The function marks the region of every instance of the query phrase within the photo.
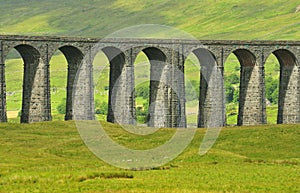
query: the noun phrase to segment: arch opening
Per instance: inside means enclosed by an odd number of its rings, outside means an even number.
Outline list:
[[[68,62],[65,55],[59,50],[57,50],[53,55],[50,60],[49,65],[50,63],[50,83],[51,103],[51,107],[52,119],[55,120],[65,120],[66,110],[67,92],[67,88],[68,66]]]
[[[278,60],[274,54],[272,54],[267,57],[264,67],[265,71],[265,89],[266,107],[267,123],[270,124],[275,124],[277,123],[278,109],[278,103],[279,89],[280,65]]]
[[[110,62],[107,56],[104,52],[100,50],[95,56],[95,57],[93,61],[93,67],[94,87],[94,93],[95,109],[95,113],[98,120],[106,121],[108,116],[109,91],[110,86],[109,85],[110,80],[109,76],[110,72]]]
[[[6,93],[6,107],[7,113],[6,117],[8,122],[20,122],[20,118],[22,110],[23,83],[24,71],[24,62],[22,57],[19,52],[15,49],[12,49],[8,54],[5,61],[5,71]]]
[[[229,125],[235,125],[237,124],[238,116],[239,96],[240,92],[240,62],[236,56],[236,55],[232,53],[227,58],[224,64],[224,86],[225,94],[226,114],[226,124]]]
[[[149,117],[150,87],[150,69],[151,65],[149,60],[146,54],[142,51],[137,55],[137,56],[134,62],[134,74],[135,78],[134,79],[135,87],[134,92],[135,96],[135,100],[136,120],[137,124],[146,126]]]
[[[185,74],[185,88],[186,108],[186,113],[187,127],[196,128],[197,128],[198,124],[198,119],[200,90],[200,64],[199,60],[196,55],[192,52],[193,53],[189,54],[185,60],[184,66]]]

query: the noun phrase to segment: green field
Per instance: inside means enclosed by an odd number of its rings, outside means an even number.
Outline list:
[[[193,140],[186,150],[174,160],[163,166],[144,171],[123,170],[111,166],[94,156],[87,148],[81,139],[73,122],[56,122],[28,124],[0,124],[0,161],[0,192],[290,192],[300,192],[300,172],[300,145],[299,140],[300,134],[299,125],[288,125],[241,127],[234,127],[224,128],[212,149],[204,157],[198,154],[200,144],[206,129],[198,129]],[[107,133],[117,142],[129,148],[142,149],[157,147],[169,139],[174,134],[173,129],[162,129],[152,135],[146,136],[133,135],[126,132],[117,125],[102,123]]]

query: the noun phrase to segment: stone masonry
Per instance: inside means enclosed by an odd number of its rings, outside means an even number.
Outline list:
[[[226,125],[225,91],[224,86],[224,64],[227,58],[231,53],[235,54],[241,64],[238,125],[250,125],[263,124],[267,123],[266,110],[264,65],[268,56],[273,53],[280,63],[280,75],[278,109],[278,123],[300,123],[300,79],[299,75],[300,41],[209,41],[157,39],[101,39],[77,38],[12,36],[0,36],[0,122],[7,122],[6,102],[5,63],[8,53],[15,48],[23,58],[24,68],[22,108],[21,123],[27,123],[45,121],[51,121],[50,81],[49,62],[53,54],[59,49],[64,55],[68,63],[68,68],[66,106],[65,120],[94,120],[94,98],[93,69],[92,62],[97,52],[102,51],[110,61],[109,96],[107,121],[122,124],[136,124],[134,89],[135,85],[134,78],[134,60],[140,52],[144,52],[150,61],[150,92],[148,125],[154,127],[186,127],[185,92],[184,63],[187,56],[191,53],[196,54],[201,66],[199,107],[198,120],[198,127],[218,127]]]

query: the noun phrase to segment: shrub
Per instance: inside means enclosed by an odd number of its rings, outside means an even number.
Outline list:
[[[66,100],[65,97],[57,107],[57,110],[59,114],[66,114]]]
[[[108,111],[108,106],[107,102],[100,102],[99,100],[95,100],[95,114],[100,114],[107,115]]]

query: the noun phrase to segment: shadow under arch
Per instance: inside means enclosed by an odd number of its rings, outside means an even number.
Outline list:
[[[299,97],[299,80],[298,63],[296,58],[294,54],[288,50],[284,49],[280,49],[273,52],[279,62],[280,66],[279,90],[278,97],[278,107],[277,122],[278,124],[287,123],[298,123],[300,120],[300,114],[298,109],[300,100]]]
[[[199,48],[192,51],[197,58],[200,64],[200,81],[199,96],[198,119],[198,128],[214,128],[221,127],[225,125],[225,110],[223,82],[223,77],[221,72],[218,68],[217,61],[215,55],[209,50],[205,48]]]

